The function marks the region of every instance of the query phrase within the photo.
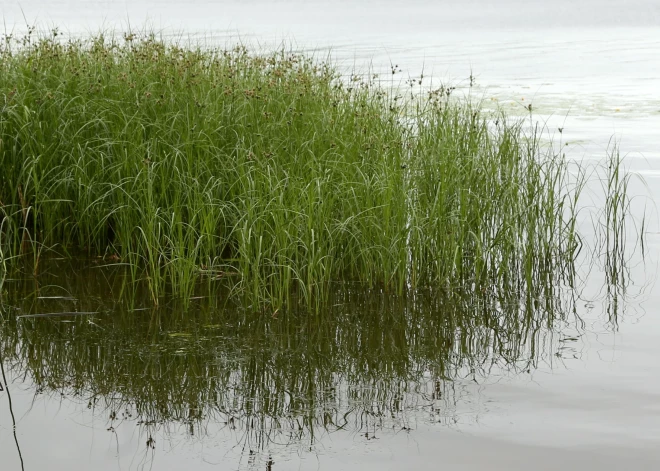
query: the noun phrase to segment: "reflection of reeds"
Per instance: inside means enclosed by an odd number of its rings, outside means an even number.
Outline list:
[[[130,277],[121,267],[106,269],[79,266],[77,271],[63,270],[60,261],[44,261],[39,288],[32,293],[31,280],[12,286],[10,303],[19,314],[73,309],[102,312],[94,317],[74,316],[61,323],[62,318],[22,317],[5,313],[6,321],[0,325],[0,349],[15,374],[28,375],[39,393],[55,392],[89,401],[89,407],[115,418],[127,410],[145,427],[157,427],[173,422],[185,423],[196,436],[209,424],[226,424],[227,429],[257,449],[271,441],[312,440],[316,434],[342,429],[365,434],[384,427],[405,428],[416,413],[451,422],[455,405],[454,382],[463,379],[481,380],[494,368],[512,374],[534,368],[537,361],[551,352],[545,334],[571,311],[569,306],[562,306],[558,290],[538,289],[538,293],[555,293],[553,298],[530,298],[524,293],[508,296],[498,292],[478,291],[417,294],[406,298],[394,297],[380,290],[344,289],[330,293],[332,307],[315,314],[287,312],[274,318],[271,314],[248,312],[234,306],[225,306],[221,296],[194,301],[185,312],[179,303],[143,311],[134,311],[151,302],[148,290],[139,291],[131,304],[114,295]]]
[[[601,169],[601,179],[605,200],[600,217],[601,223],[600,242],[597,248],[600,252],[606,280],[607,310],[610,321],[613,325],[617,325],[619,305],[626,298],[626,289],[628,285],[630,257],[640,248],[643,258],[645,237],[646,211],[641,215],[641,220],[631,217],[632,198],[630,196],[629,186],[631,179],[638,177],[641,185],[646,185],[641,178],[633,173],[625,172],[618,147],[613,145],[606,161],[604,173]],[[635,227],[631,229],[631,222]]]
[[[450,102],[451,87],[434,90],[424,97],[405,97],[384,91],[373,79],[342,81],[332,66],[283,51],[263,55],[251,54],[243,46],[230,50],[206,50],[168,45],[151,36],[128,35],[122,40],[97,36],[81,42],[30,36],[15,44],[9,40],[0,47],[0,198],[3,202],[0,243],[3,254],[18,254],[32,247],[35,273],[44,246],[108,256],[129,266],[133,279],[146,278],[155,305],[169,289],[189,298],[201,273],[212,283],[222,282],[252,305],[286,306],[299,303],[319,309],[331,294],[333,282],[349,280],[402,295],[406,291],[506,287],[515,291],[544,286],[536,277],[569,273],[580,241],[575,228],[575,205],[584,181],[567,184],[565,159],[538,144],[542,134],[499,116],[492,121],[471,104]]]

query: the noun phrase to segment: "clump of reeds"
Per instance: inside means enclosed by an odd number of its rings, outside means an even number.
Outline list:
[[[504,116],[485,117],[475,105],[450,102],[445,87],[408,100],[368,79],[343,80],[332,65],[283,50],[257,55],[240,46],[230,50],[181,47],[147,36],[104,37],[67,41],[54,36],[23,38],[19,44],[7,38],[0,52],[0,245],[3,256],[30,254],[36,272],[41,250],[53,246],[117,258],[132,267],[134,277],[147,277],[155,302],[166,288],[187,297],[200,274],[225,281],[253,304],[320,303],[327,299],[330,283],[351,281],[401,294],[408,291],[462,288],[515,291],[533,290],[537,280],[569,271],[578,249],[575,202],[584,180],[568,183],[565,159],[540,145],[540,132],[507,121]]]

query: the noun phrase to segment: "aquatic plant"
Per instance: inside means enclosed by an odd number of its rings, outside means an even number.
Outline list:
[[[154,304],[167,292],[189,299],[199,279],[224,284],[250,305],[279,307],[301,304],[319,309],[336,283],[353,283],[401,295],[413,291],[437,292],[454,289],[537,293],[540,278],[569,276],[581,243],[576,227],[576,206],[584,181],[582,172],[569,181],[564,156],[541,143],[541,131],[496,115],[487,115],[470,102],[449,100],[451,89],[442,87],[422,96],[410,96],[380,86],[376,78],[342,78],[332,64],[283,50],[259,55],[240,46],[229,50],[183,46],[164,42],[153,35],[98,36],[83,40],[63,40],[55,34],[45,37],[6,38],[0,53],[0,245],[4,262],[14,256],[29,257],[35,274],[44,250],[105,256],[108,262],[129,265],[133,279],[147,278]]]

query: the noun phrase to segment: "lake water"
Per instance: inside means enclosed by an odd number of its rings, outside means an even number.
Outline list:
[[[635,184],[634,214],[647,208],[646,260],[630,259],[626,294],[604,282],[603,270],[584,268],[584,290],[574,303],[534,312],[490,306],[487,299],[393,300],[375,294],[343,293],[324,316],[265,316],[224,307],[217,299],[198,299],[187,309],[174,302],[156,311],[139,292],[131,302],[118,300],[125,274],[98,269],[91,260],[73,266],[52,260],[39,279],[8,279],[0,329],[0,346],[8,387],[0,393],[0,469],[21,469],[19,452],[28,470],[183,469],[399,469],[403,468],[644,470],[660,469],[660,288],[654,285],[660,240],[656,205],[660,202],[660,3],[653,0],[460,1],[187,1],[4,1],[0,8],[7,31],[23,32],[26,19],[44,29],[54,26],[74,35],[106,28],[120,31],[148,24],[168,37],[219,44],[241,41],[255,47],[286,46],[323,56],[329,54],[345,70],[389,72],[392,64],[399,67],[392,84],[424,74],[426,83],[454,82],[458,90],[524,118],[531,102],[534,120],[546,123],[552,135],[559,126],[570,158],[602,160],[612,137],[619,141],[629,169],[643,175],[646,185]],[[98,313],[34,318],[33,314],[75,312]]]

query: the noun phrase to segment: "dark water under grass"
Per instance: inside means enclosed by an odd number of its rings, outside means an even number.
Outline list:
[[[1,410],[3,466],[20,470],[19,452],[29,470],[55,463],[55,469],[173,469],[218,466],[222,469],[315,469],[329,465],[349,469],[395,467],[444,459],[462,470],[494,462],[515,469],[550,469],[563,463],[613,469],[632,463],[639,469],[652,469],[658,432],[655,382],[635,383],[658,368],[645,357],[653,343],[637,333],[632,344],[615,336],[619,326],[635,333],[642,315],[638,303],[624,292],[639,293],[628,284],[611,283],[595,269],[591,285],[602,283],[600,293],[545,286],[555,296],[534,302],[488,293],[454,291],[444,296],[430,293],[399,297],[376,290],[343,288],[331,293],[331,301],[320,311],[255,311],[233,303],[227,290],[183,302],[172,298],[155,307],[147,282],[136,286],[127,267],[108,266],[100,259],[45,259],[38,278],[18,273],[5,281],[0,338],[6,401]],[[476,447],[481,452],[464,455]]]
[[[82,55],[34,69],[35,61],[1,73],[3,134],[0,197],[5,213],[0,311],[0,469],[115,469],[428,469],[660,469],[660,349],[657,278],[658,124],[660,101],[657,91],[659,43],[656,2],[500,2],[381,2],[202,2],[33,2],[21,6],[28,18],[50,19],[81,38],[126,19],[164,21],[186,32],[163,31],[166,42],[191,36],[213,45],[236,42],[236,28],[247,44],[305,44],[304,53],[269,56],[282,67],[284,87],[269,91],[270,109],[253,92],[268,72],[240,49],[229,53],[249,67],[234,109],[187,65],[178,85],[163,87],[162,75],[174,71],[144,54],[161,46],[134,41],[142,52],[114,65]],[[372,105],[377,83],[405,91],[388,123],[379,104],[363,117],[350,100],[337,109],[320,98],[336,70],[355,90],[336,98],[360,97]],[[444,108],[445,114],[410,105],[408,79],[418,80],[424,67],[424,88],[455,82],[454,99],[470,93],[474,107]],[[304,57],[325,57],[329,49],[341,68],[306,75]],[[444,212],[429,213],[429,195],[439,188],[465,189],[473,184],[478,193],[445,192]],[[282,137],[293,90],[306,92],[297,100],[306,114]],[[492,173],[502,161],[490,157],[510,137],[509,173]],[[0,15],[21,34],[22,10],[2,4]],[[154,85],[170,91],[166,113],[154,113]],[[527,169],[528,187],[500,185],[514,170]],[[255,227],[243,240],[255,250],[238,249],[241,220]],[[506,134],[495,125],[497,106],[509,116]],[[317,232],[329,228],[326,246],[314,253]],[[292,277],[277,290],[277,266]],[[226,69],[218,62],[214,73],[226,87]],[[379,79],[363,80],[368,61]],[[437,117],[432,133],[414,134]],[[326,281],[314,285],[300,268]],[[537,121],[549,127],[535,135],[531,127]],[[546,166],[529,165],[531,157],[545,159]],[[239,121],[223,112],[240,109]],[[350,82],[355,67],[363,81]],[[646,177],[626,179],[631,169]],[[479,119],[472,115],[482,97]]]

